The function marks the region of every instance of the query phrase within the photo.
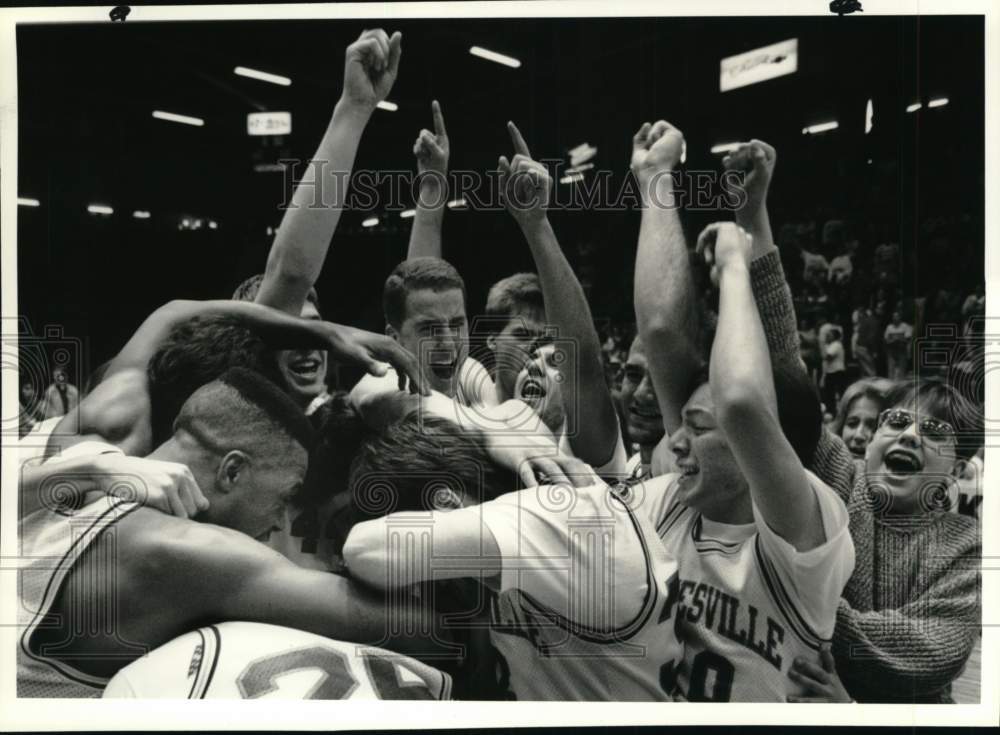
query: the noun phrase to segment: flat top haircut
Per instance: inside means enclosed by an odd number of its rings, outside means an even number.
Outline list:
[[[200,387],[217,379],[233,367],[249,368],[277,385],[283,384],[273,352],[268,349],[262,339],[235,319],[227,316],[200,316],[183,322],[175,327],[150,360],[147,369],[151,407],[154,444],[162,443],[171,435],[175,420],[185,402]]]
[[[456,269],[445,260],[434,257],[419,257],[406,260],[397,265],[386,280],[383,291],[383,308],[386,322],[397,329],[405,319],[406,299],[410,292],[423,289],[429,289],[435,292],[441,292],[454,289],[460,289],[464,300],[466,295],[464,282]]]
[[[238,301],[254,302],[255,301],[265,277],[263,273],[258,273],[244,280],[235,290],[231,298]],[[310,288],[306,298],[310,302],[316,307],[317,311],[321,311],[317,292],[315,288]]]
[[[182,406],[175,422],[175,429],[184,431],[196,439],[201,446],[217,454],[223,454],[234,449],[240,449],[257,458],[274,454],[288,439],[296,442],[309,452],[314,444],[313,432],[309,421],[293,401],[275,385],[260,375],[245,368],[231,368],[216,379],[197,389]]]
[[[447,487],[461,498],[466,505],[478,504],[521,487],[517,475],[497,465],[485,451],[485,436],[477,429],[463,429],[450,420],[415,411],[390,426],[381,434],[371,435],[363,441],[351,466],[352,503],[359,520],[377,518],[392,512],[434,510],[435,493]]]
[[[484,314],[499,326],[502,320],[508,320],[513,317],[522,314],[544,317],[545,307],[542,288],[537,274],[524,272],[513,274],[495,283],[489,290]]]

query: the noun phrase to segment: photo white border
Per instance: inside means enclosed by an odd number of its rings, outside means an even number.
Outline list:
[[[982,650],[981,705],[860,705],[686,704],[668,707],[663,703],[374,702],[359,701],[286,703],[206,701],[16,700],[17,629],[2,622],[16,620],[17,492],[17,470],[12,451],[2,453],[2,493],[0,511],[0,731],[16,730],[313,729],[393,729],[473,727],[714,724],[931,725],[996,725],[1000,717],[1000,536],[997,532],[1000,502],[990,482],[1000,451],[986,448],[983,512],[983,621]],[[573,2],[543,0],[538,2],[380,3],[142,7],[133,5],[127,23],[163,21],[348,19],[369,18],[390,28],[392,19],[443,17],[480,18],[613,17],[660,16],[829,16],[828,0],[759,0],[751,5],[743,0],[706,0],[699,2],[577,0]],[[110,5],[102,7],[0,9],[0,243],[2,247],[2,292],[0,299],[5,328],[17,313],[17,76],[15,30],[17,23],[109,23]],[[919,2],[864,0],[862,17],[885,15],[985,15],[985,168],[985,243],[998,243],[997,152],[997,81],[1000,8],[989,0],[923,0]],[[1000,319],[996,284],[1000,283],[1000,259],[988,245],[985,249],[988,319]],[[15,367],[4,353],[2,396],[4,406],[16,405],[18,387]],[[998,407],[998,371],[986,370],[986,406]],[[1000,338],[988,350],[1000,352]],[[837,22],[851,23],[851,16]]]

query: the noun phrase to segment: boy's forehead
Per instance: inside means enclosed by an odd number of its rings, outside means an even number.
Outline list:
[[[700,413],[713,415],[714,408],[714,404],[712,400],[710,388],[708,383],[704,383],[694,391],[684,406],[683,411],[684,415],[695,413]]]
[[[428,288],[420,288],[408,292],[406,298],[406,318],[452,318],[458,316],[465,316],[465,308],[464,297],[461,290],[456,288],[438,291]]]

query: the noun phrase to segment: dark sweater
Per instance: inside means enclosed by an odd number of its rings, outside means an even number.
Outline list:
[[[833,648],[839,674],[849,693],[860,702],[951,702],[951,682],[961,674],[981,628],[980,574],[981,530],[975,519],[938,510],[905,516],[886,515],[872,502],[862,461],[854,461],[841,439],[824,429],[810,469],[837,491],[847,505],[857,561],[839,606]],[[752,262],[751,273],[755,296],[773,362],[799,363],[796,321],[791,297],[776,250]]]

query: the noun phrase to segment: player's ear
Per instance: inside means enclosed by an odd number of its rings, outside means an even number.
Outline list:
[[[385,328],[385,334],[394,340],[398,342],[399,340],[399,335],[397,329],[390,324],[387,324]]]
[[[219,465],[216,480],[216,488],[219,492],[226,493],[234,491],[249,471],[250,465],[249,457],[243,452],[239,450],[232,450],[225,455]]]

